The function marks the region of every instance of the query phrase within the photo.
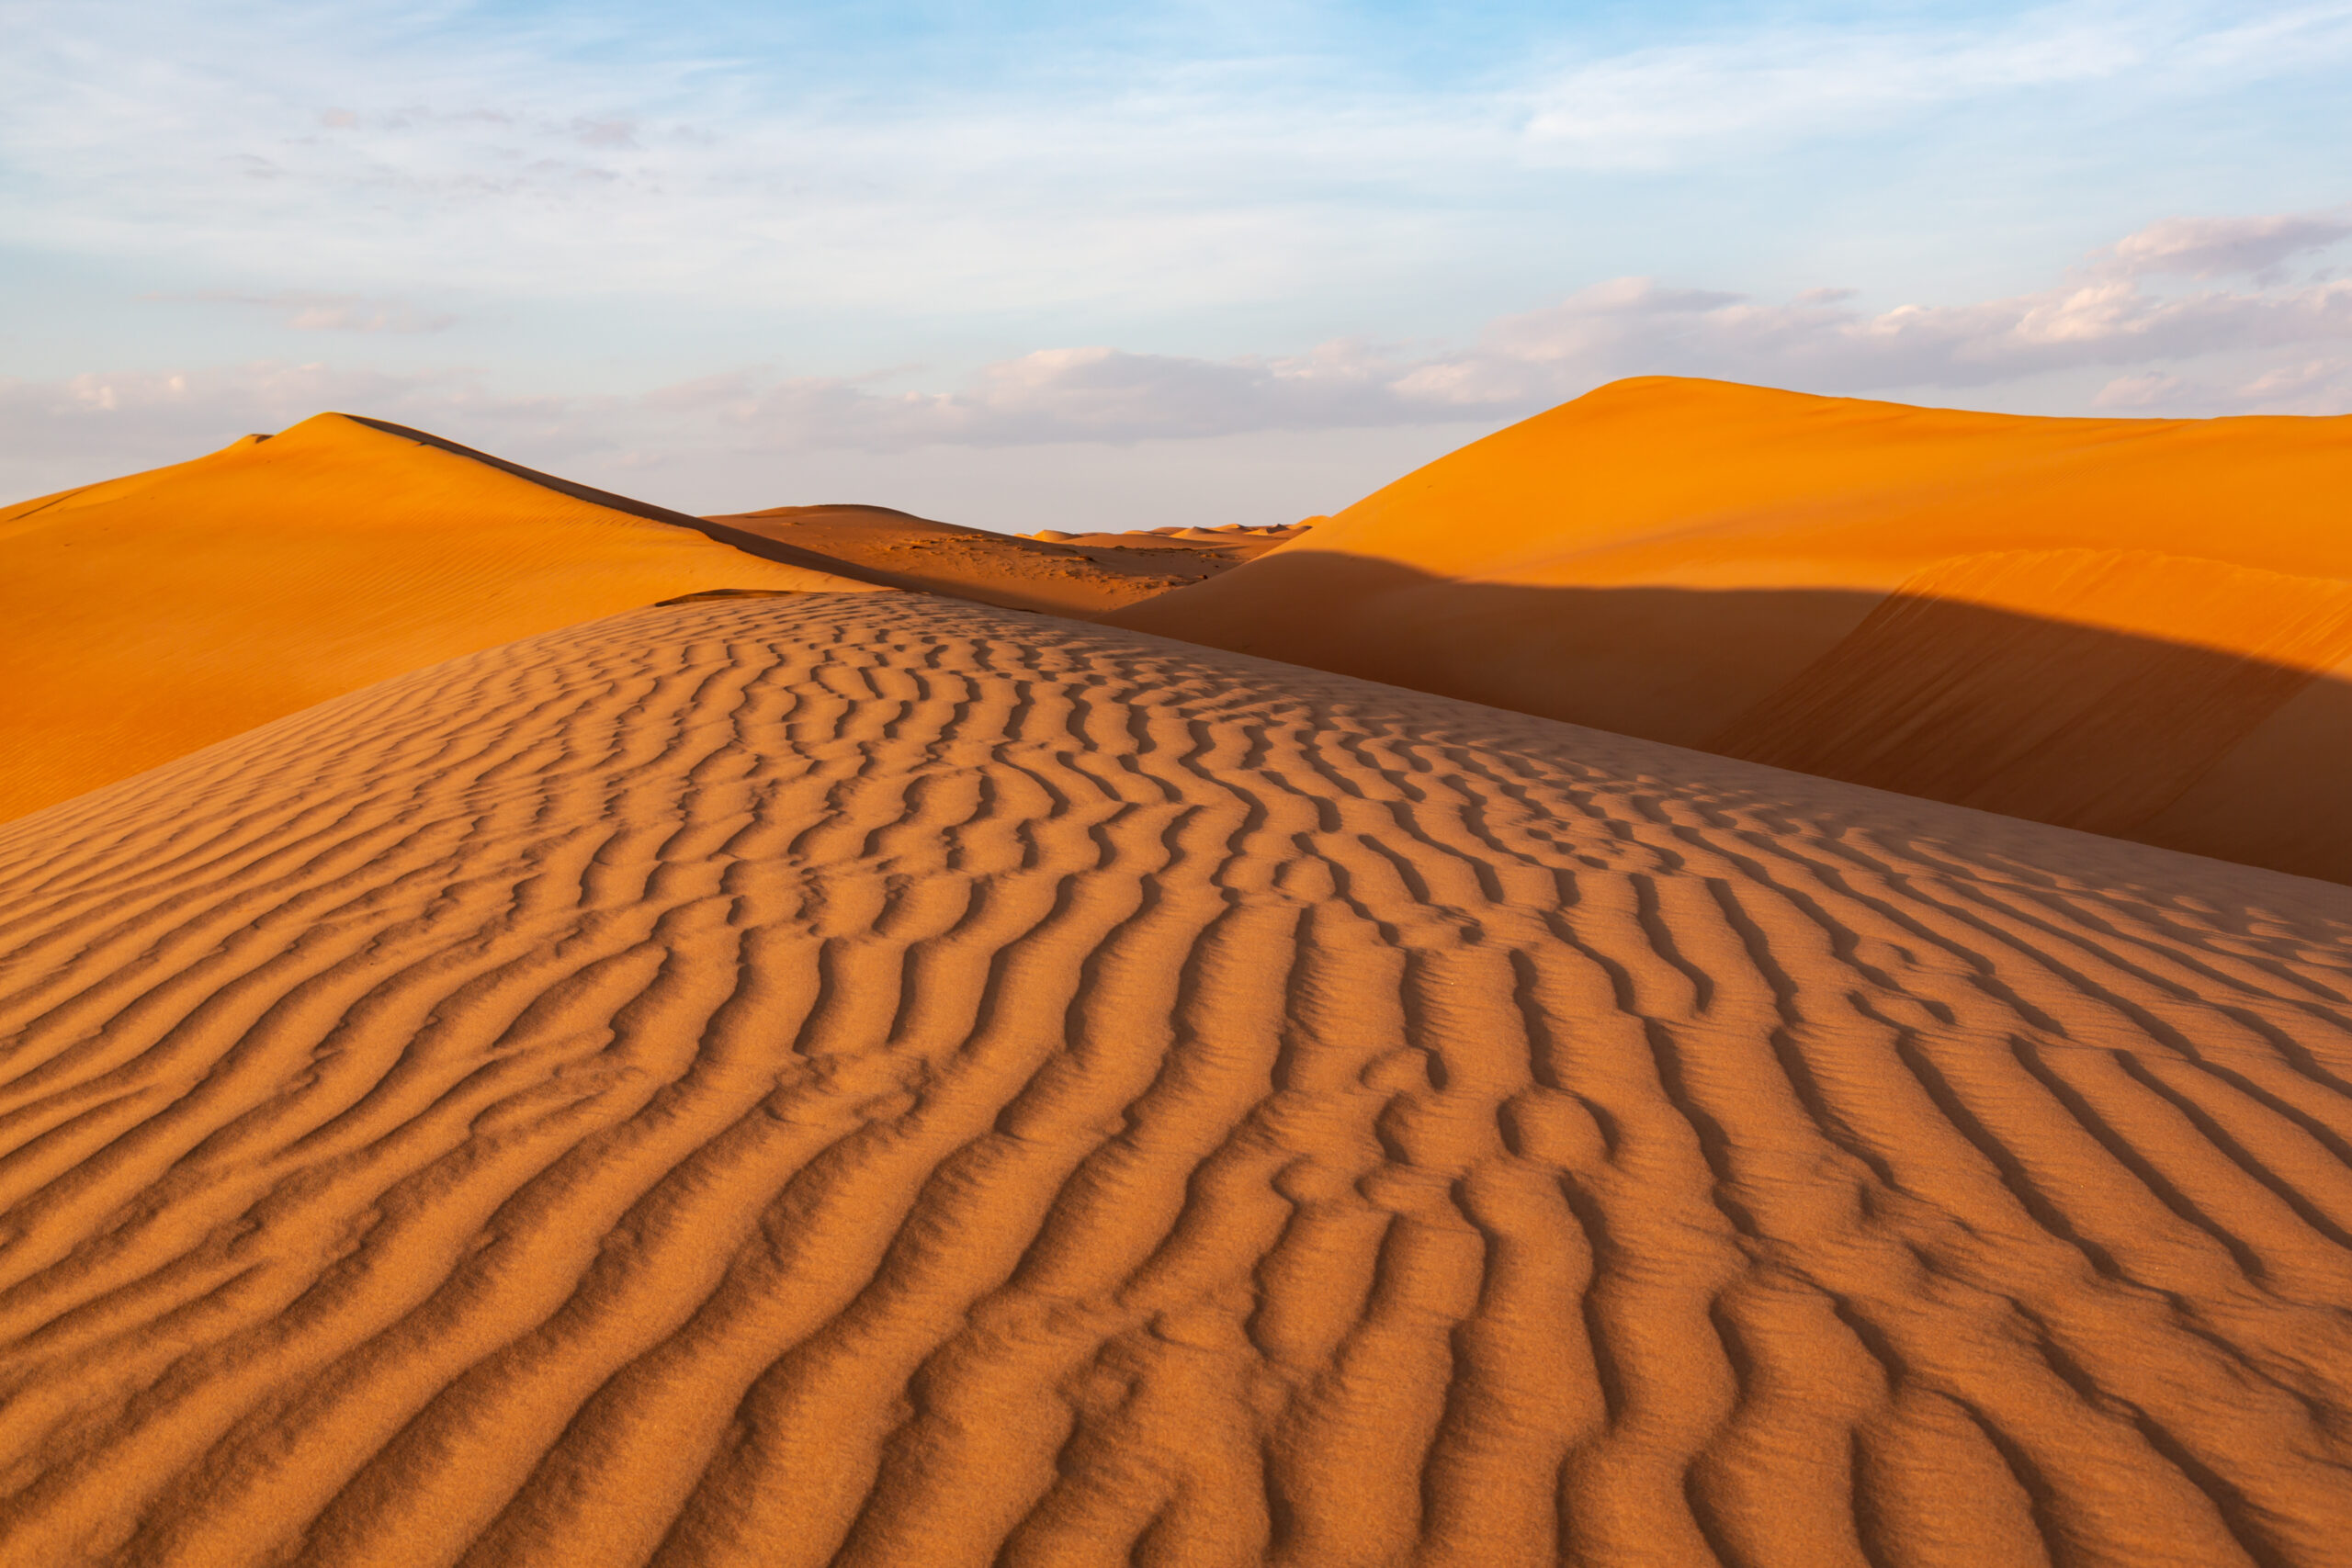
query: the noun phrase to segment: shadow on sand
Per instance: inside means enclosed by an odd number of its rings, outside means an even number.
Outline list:
[[[1833,778],[2305,875],[2352,883],[2352,686],[2303,667],[2203,646],[1941,598],[1833,590],[1537,587],[1452,581],[1393,564],[1300,550],[1270,557],[1240,573],[1102,617],[1107,622]],[[2352,616],[2307,638],[2314,648],[2352,636]]]

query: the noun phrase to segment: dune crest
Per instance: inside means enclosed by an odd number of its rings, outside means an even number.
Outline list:
[[[204,458],[0,508],[0,818],[11,818],[111,782],[310,705],[428,663],[666,597],[718,587],[863,591],[860,569],[723,530],[698,520],[549,478],[416,431],[325,413],[273,436],[248,436]]]
[[[2352,1531],[2352,892],[1132,634],[903,594],[802,595],[641,609],[392,679],[0,829],[0,1558],[36,1563],[1151,1563],[2330,1564]]]
[[[1811,396],[1713,382],[1650,378],[1617,383],[1448,455],[1248,566],[1107,615],[1114,623],[1633,733],[2310,874],[2352,881],[2352,818],[2308,804],[2352,787],[2352,655],[2334,610],[2352,582],[2352,543],[2340,498],[2352,492],[2352,419],[2109,420],[2027,418]],[[2146,763],[2164,745],[2156,725],[2129,747],[2046,755],[1989,796],[1939,758],[1955,755],[1953,661],[2013,640],[2020,648],[1968,678],[1969,722],[1986,733],[2046,729],[2059,711],[2095,709],[2122,686],[2245,687],[2250,723],[2232,734],[2207,724],[2162,769],[2170,795],[2152,792]],[[1984,614],[1924,615],[1927,603]],[[1917,746],[1889,740],[1888,719]]]

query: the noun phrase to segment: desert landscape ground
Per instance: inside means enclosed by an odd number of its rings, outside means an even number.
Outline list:
[[[331,414],[204,459],[0,511],[10,659],[0,833],[0,1562],[51,1564],[2340,1564],[2352,1508],[2352,873],[2330,703],[2347,642],[2346,421],[2030,421],[1655,379],[1604,388],[1301,528],[993,536],[878,507],[804,504],[699,518],[572,485],[419,432]]]

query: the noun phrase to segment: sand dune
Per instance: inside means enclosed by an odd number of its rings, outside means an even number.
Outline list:
[[[2315,1564],[2343,1562],[2352,1502],[2352,895],[2341,889],[1139,636],[906,594],[810,595],[646,608],[400,676],[0,829],[0,1558],[13,1563],[905,1563]]]
[[[1110,615],[1120,624],[1826,774],[2308,874],[2352,881],[2352,817],[2336,805],[2352,784],[2352,542],[2342,499],[2352,492],[2352,419],[2045,420],[1804,396],[1729,384],[1652,378],[1616,384],[1447,456],[1246,567]]]
[[[900,587],[942,592],[1006,607],[1083,615],[1120,607],[1207,578],[1299,536],[1304,528],[1176,528],[1076,535],[1054,529],[1020,536],[932,521],[889,508],[861,505],[800,505],[717,516],[708,520],[832,558]]]
[[[0,509],[0,819],[64,799],[317,702],[440,660],[682,593],[721,587],[860,589],[858,569],[537,473],[399,426],[325,413],[272,437],[248,437],[208,457]]]

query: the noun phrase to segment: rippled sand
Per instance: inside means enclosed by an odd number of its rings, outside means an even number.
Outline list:
[[[8,1563],[1152,1563],[2331,1564],[2352,1534],[2352,891],[1107,628],[899,593],[814,593],[646,608],[477,653],[368,688],[0,829],[0,1555]]]

